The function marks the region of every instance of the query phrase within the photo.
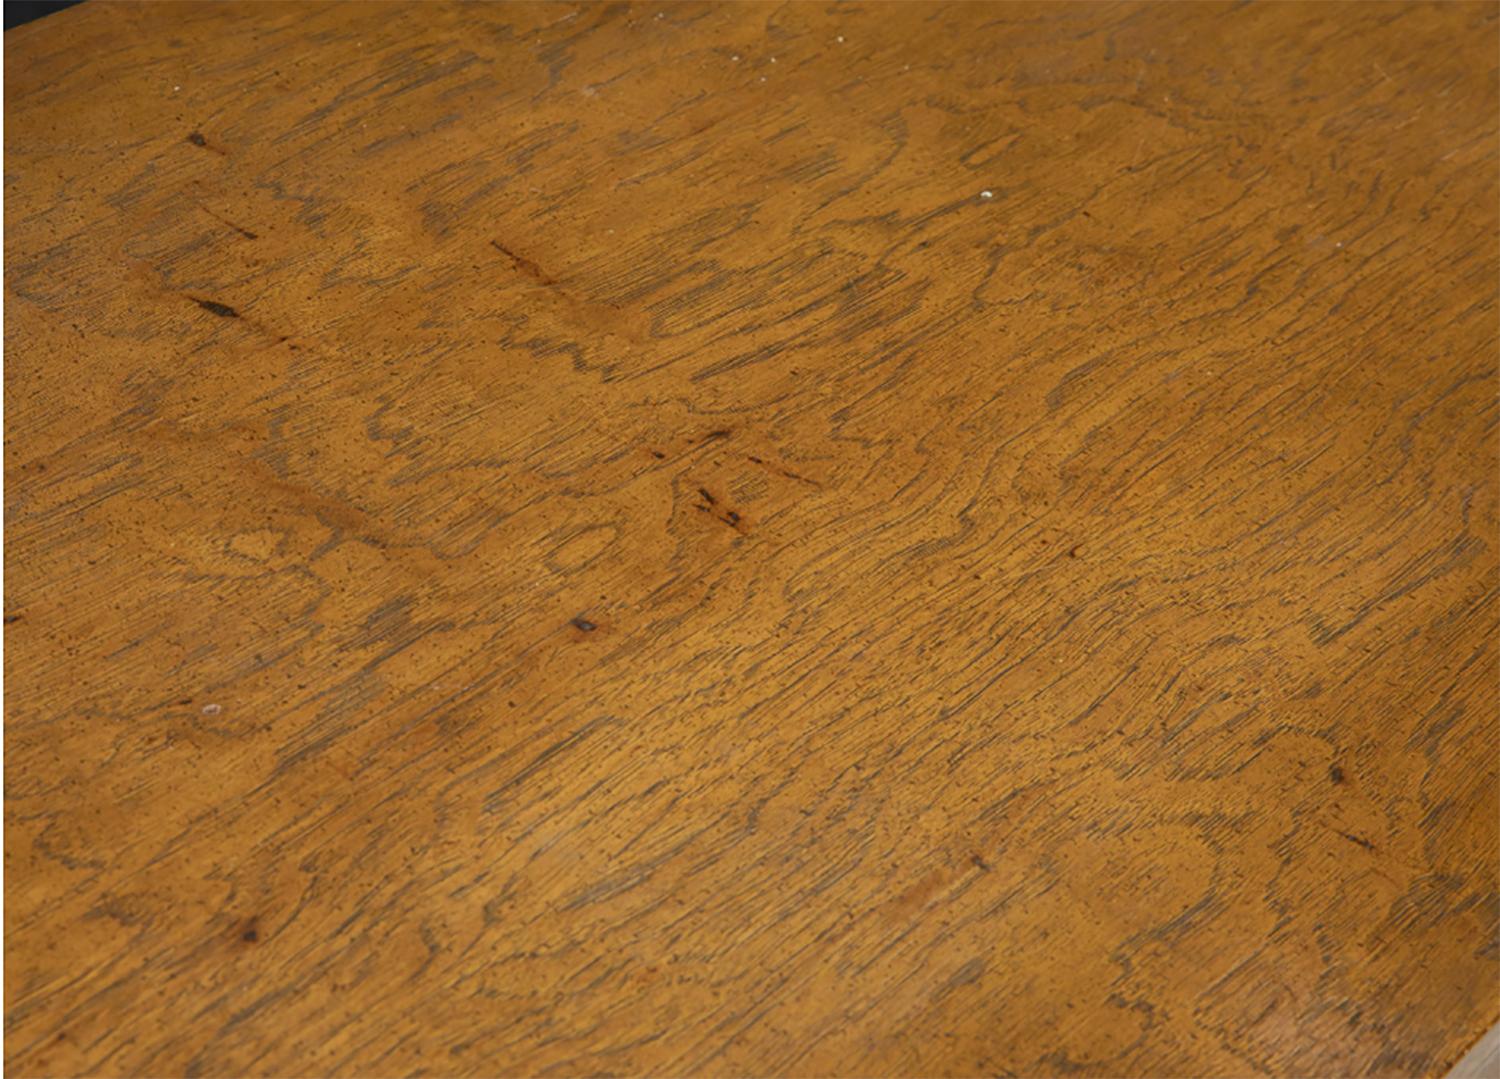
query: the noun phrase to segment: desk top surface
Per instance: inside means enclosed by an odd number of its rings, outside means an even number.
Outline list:
[[[1433,1074],[1453,1062],[1497,1015],[1497,8],[1493,5],[98,5],[78,7],[5,34],[6,1064],[17,1074]]]

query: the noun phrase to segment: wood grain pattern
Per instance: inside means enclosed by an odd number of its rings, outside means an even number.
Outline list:
[[[78,7],[6,34],[6,1067],[14,1074],[1409,1075],[1441,1073],[1500,1013],[1497,656],[1497,160],[1497,5],[105,5]]]

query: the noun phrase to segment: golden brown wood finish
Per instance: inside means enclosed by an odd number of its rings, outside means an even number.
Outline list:
[[[1433,1074],[1455,1061],[1497,1014],[1496,6],[131,6],[93,3],[6,35],[7,1063],[14,1074]]]

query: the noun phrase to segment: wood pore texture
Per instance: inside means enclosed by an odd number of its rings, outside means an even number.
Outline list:
[[[18,1075],[1432,1075],[1455,1062],[1497,1017],[1497,213],[1497,5],[133,5],[94,2],[5,35],[6,1065]]]

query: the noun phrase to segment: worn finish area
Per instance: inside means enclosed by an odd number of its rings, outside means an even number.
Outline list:
[[[6,1064],[12,1074],[1411,1075],[1442,1073],[1497,1017],[1497,202],[1496,5],[924,5],[84,5],[6,34]]]

